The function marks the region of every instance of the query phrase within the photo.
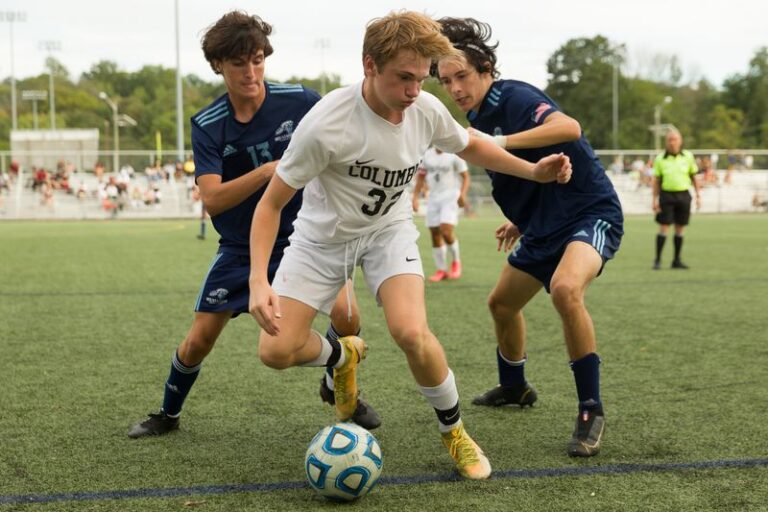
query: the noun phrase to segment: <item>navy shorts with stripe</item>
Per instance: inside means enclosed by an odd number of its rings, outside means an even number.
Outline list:
[[[509,264],[518,269],[532,276],[541,282],[548,293],[550,292],[550,282],[568,244],[575,241],[580,241],[590,244],[600,254],[604,266],[607,261],[613,258],[619,248],[623,232],[622,222],[612,224],[597,216],[581,217],[574,222],[545,238],[534,238],[527,236],[523,236],[514,248],[508,258]],[[602,267],[598,275],[602,272]]]
[[[242,313],[248,313],[249,291],[250,259],[249,255],[226,252],[218,252],[215,256],[205,277],[195,305],[195,312],[214,312],[231,311],[233,318]],[[271,284],[282,256],[282,250],[274,252],[268,265],[268,279]]]

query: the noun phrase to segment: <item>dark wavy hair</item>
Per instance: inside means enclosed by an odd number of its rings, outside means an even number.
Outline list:
[[[445,17],[438,20],[441,26],[441,31],[451,42],[455,48],[462,51],[468,63],[480,73],[490,73],[493,78],[499,78],[499,73],[496,67],[497,61],[495,51],[498,46],[498,42],[491,44],[490,40],[492,31],[489,24],[481,22],[473,18],[459,18]],[[437,76],[437,66],[433,65],[431,71],[432,76]]]
[[[206,59],[215,73],[219,74],[216,63],[228,59],[232,59],[256,54],[259,50],[263,50],[265,58],[274,52],[268,38],[272,31],[272,26],[255,15],[250,15],[242,11],[231,11],[223,16],[207,29],[202,39],[202,48]]]

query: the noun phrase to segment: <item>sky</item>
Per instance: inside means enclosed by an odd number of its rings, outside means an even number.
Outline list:
[[[282,81],[292,76],[317,77],[322,71],[340,75],[345,85],[362,79],[360,50],[366,21],[404,7],[436,16],[472,17],[490,23],[499,45],[497,52],[501,76],[526,81],[543,88],[547,82],[546,61],[568,39],[601,35],[627,47],[629,75],[649,68],[653,55],[677,55],[686,81],[704,77],[717,86],[730,75],[747,72],[749,61],[760,46],[768,46],[768,4],[763,0],[579,0],[545,0],[522,2],[515,0],[430,0],[387,1],[345,0],[271,0],[264,2],[179,0],[180,64],[183,74],[195,74],[207,81],[219,80],[204,60],[199,41],[206,28],[228,10],[239,9],[258,15],[275,27],[271,39],[275,52],[267,61],[267,77]],[[57,42],[53,56],[65,66],[74,80],[100,60],[114,60],[123,71],[135,71],[146,65],[176,67],[175,0],[87,0],[0,0],[0,78],[11,76],[11,27],[6,12],[24,12],[24,21],[13,23],[14,73],[17,79],[45,73],[46,42]]]

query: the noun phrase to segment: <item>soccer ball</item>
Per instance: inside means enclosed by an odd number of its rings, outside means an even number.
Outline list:
[[[305,468],[309,484],[321,495],[334,501],[350,501],[363,497],[375,486],[380,476],[383,462],[380,445],[373,435],[365,429],[353,423],[339,423],[324,428],[315,435],[308,448],[305,458]]]

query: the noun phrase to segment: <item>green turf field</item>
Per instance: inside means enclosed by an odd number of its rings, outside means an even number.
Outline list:
[[[463,398],[463,416],[470,431],[489,456],[498,477],[478,483],[452,481],[450,460],[439,441],[434,413],[420,395],[362,279],[357,279],[365,336],[371,348],[359,375],[366,397],[382,414],[385,424],[375,432],[384,452],[384,481],[371,495],[343,510],[612,511],[768,510],[768,215],[696,216],[688,232],[683,255],[691,271],[670,271],[671,239],[663,271],[651,271],[655,226],[650,217],[628,218],[622,250],[588,292],[588,303],[597,329],[607,426],[603,452],[591,460],[571,460],[563,453],[575,419],[575,391],[554,309],[543,292],[528,306],[529,350],[528,376],[541,397],[534,409],[487,410],[470,406],[468,399],[496,383],[495,340],[485,300],[504,261],[491,237],[499,218],[489,215],[463,220],[458,229],[465,270],[462,280],[427,285],[430,325],[444,345]],[[320,404],[317,391],[321,370],[301,368],[280,372],[262,366],[256,356],[257,324],[245,315],[231,322],[208,359],[186,405],[180,431],[160,439],[128,440],[127,427],[159,407],[172,353],[189,328],[198,287],[217,245],[214,240],[197,241],[197,221],[97,222],[6,222],[0,223],[0,511],[289,510],[338,510],[302,485],[304,450],[316,431],[333,420],[332,408]],[[427,237],[421,237],[426,272],[433,271]],[[22,496],[39,500],[62,494],[50,503],[21,504]]]

